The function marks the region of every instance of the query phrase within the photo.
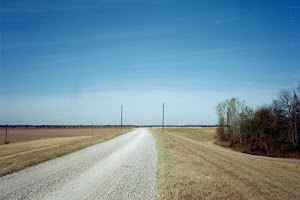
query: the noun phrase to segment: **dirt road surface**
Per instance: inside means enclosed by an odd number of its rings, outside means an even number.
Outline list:
[[[151,134],[145,129],[138,129],[103,143],[98,144],[62,157],[0,178],[0,199],[155,199],[156,174],[157,154],[155,142]]]

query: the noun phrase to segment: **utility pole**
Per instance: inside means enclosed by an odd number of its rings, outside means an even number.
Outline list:
[[[7,144],[7,128],[8,128],[6,124],[6,131],[5,140],[5,144]]]
[[[164,102],[163,105],[163,111],[162,124],[162,129],[164,133]]]
[[[122,112],[123,106],[121,104],[121,131],[123,129],[122,120]]]
[[[94,127],[92,122],[92,124],[92,137],[93,135],[93,129]]]

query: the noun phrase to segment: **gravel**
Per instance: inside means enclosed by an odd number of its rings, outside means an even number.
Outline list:
[[[0,178],[0,199],[100,199],[155,199],[157,154],[155,142],[150,132],[145,129],[136,129],[136,130],[103,143],[98,144],[62,157],[38,165]]]

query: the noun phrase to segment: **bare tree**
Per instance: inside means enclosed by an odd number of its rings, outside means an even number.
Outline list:
[[[218,104],[216,109],[217,109],[218,120],[219,124],[218,130],[218,134],[221,140],[225,141],[228,140],[228,136],[227,132],[229,131],[225,130],[225,126],[226,126],[225,122],[227,119],[227,123],[228,125],[227,114],[226,106],[225,102],[222,102]]]
[[[290,152],[300,152],[300,83],[296,88],[288,89],[280,89],[277,100],[274,100],[272,104],[263,106],[256,109],[255,111],[245,105],[245,101],[241,101],[236,98],[227,99],[217,105],[217,112],[219,119],[219,123],[218,132],[220,140],[227,141],[231,141],[227,144],[235,148],[237,144],[242,149],[250,152],[254,151],[259,153],[264,152],[268,155],[286,155]]]
[[[220,127],[219,134],[223,134],[221,136],[223,140],[227,140],[228,138],[228,133],[232,133],[233,135],[234,136],[239,138],[240,143],[241,145],[243,143],[242,138],[242,133],[240,125],[243,120],[245,121],[246,112],[245,101],[240,101],[236,98],[231,98],[233,99],[229,100],[228,99],[223,102],[219,103],[217,107],[217,112],[219,119],[219,123]],[[225,129],[225,121],[228,123],[226,123],[227,129],[226,131]]]
[[[286,116],[288,119],[288,126],[289,124],[288,133],[288,139],[291,143],[293,147],[297,147],[299,144],[299,139],[300,113],[300,102],[299,104],[300,98],[299,100],[300,94],[300,83],[297,89],[281,89],[279,92],[279,98],[280,106],[284,109]]]

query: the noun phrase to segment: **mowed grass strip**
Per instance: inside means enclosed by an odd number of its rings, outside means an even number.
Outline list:
[[[150,129],[157,143],[158,157],[157,180],[157,195],[158,199],[300,199],[300,169],[299,164],[277,162],[245,157],[224,152],[192,143],[162,132],[157,129]],[[203,132],[204,137],[197,140],[199,141],[207,141],[207,131],[193,128],[179,129],[165,129],[174,134],[183,131],[182,136],[187,136],[186,132],[197,132],[199,138]],[[213,134],[211,138],[215,138]]]
[[[87,147],[95,144],[100,143],[118,136],[130,131],[134,129],[127,129],[123,131],[119,129],[115,129],[114,131],[110,130],[108,134],[102,134],[95,136],[89,136],[67,137],[46,139],[30,141],[26,142],[14,143],[4,145],[0,145],[0,177],[7,174],[18,171],[27,167],[49,160],[65,155],[70,153]]]
[[[217,140],[216,133],[217,128],[213,127],[196,127],[188,128],[182,127],[184,128],[166,128],[165,130],[168,132],[184,137],[197,141],[208,144],[212,145],[216,145],[213,143]]]

